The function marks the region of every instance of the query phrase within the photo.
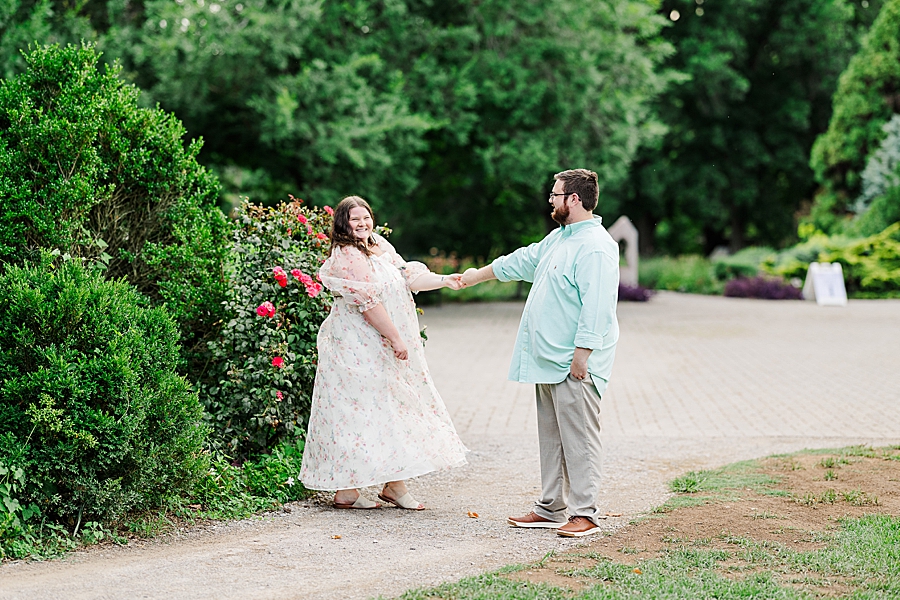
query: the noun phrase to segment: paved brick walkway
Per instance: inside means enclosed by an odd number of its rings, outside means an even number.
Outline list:
[[[123,548],[104,547],[49,563],[0,566],[0,599],[77,598],[365,598],[455,579],[506,564],[537,559],[551,549],[571,546],[550,532],[516,530],[505,526],[505,516],[525,512],[539,489],[533,387],[505,381],[521,308],[519,303],[428,307],[422,321],[428,325],[427,356],[434,376],[463,439],[472,451],[466,467],[417,479],[410,487],[430,508],[422,514],[386,509],[365,514],[332,510],[318,503],[296,504],[293,511]],[[809,303],[742,300],[662,293],[646,304],[620,303],[621,339],[611,384],[603,400],[604,477],[603,506],[627,517],[604,522],[611,529],[666,499],[666,482],[686,470],[719,466],[738,460],[813,447],[835,447],[859,443],[882,445],[900,443],[900,301],[852,301],[847,308],[821,308]],[[478,520],[466,517],[467,510],[480,513]]]
[[[900,419],[889,418],[900,406],[900,301],[855,301],[846,308],[823,308],[807,302],[768,302],[664,293],[645,304],[621,303],[618,310],[622,331],[612,381],[602,405],[605,437],[737,438],[814,437],[893,439],[900,435]],[[517,303],[486,305],[452,305],[429,309],[423,319],[432,335],[427,351],[434,375],[461,435],[531,434],[535,429],[532,388],[504,380],[521,308]]]

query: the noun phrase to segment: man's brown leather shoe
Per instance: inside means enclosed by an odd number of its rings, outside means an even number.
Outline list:
[[[587,518],[578,516],[574,517],[570,517],[569,522],[561,527],[557,531],[558,535],[568,537],[580,537],[590,535],[599,532],[600,528]]]
[[[508,517],[508,524],[518,527],[531,528],[559,528],[564,525],[564,523],[552,521],[539,516],[532,512],[522,517]]]

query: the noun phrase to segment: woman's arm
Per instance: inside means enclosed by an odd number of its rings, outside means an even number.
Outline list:
[[[383,336],[388,340],[392,347],[396,357],[401,360],[408,360],[408,350],[400,335],[398,330],[391,320],[383,304],[379,303],[370,309],[362,313],[366,321],[371,325]]]
[[[414,292],[427,291],[448,287],[452,289],[457,290],[462,287],[460,280],[462,276],[458,274],[444,275],[439,275],[432,272],[428,272],[416,277],[409,285],[409,289]]]

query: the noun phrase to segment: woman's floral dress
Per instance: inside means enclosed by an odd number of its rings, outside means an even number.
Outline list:
[[[321,490],[351,489],[419,476],[437,470],[464,465],[466,449],[457,434],[443,402],[430,377],[409,284],[428,270],[422,263],[404,261],[384,238],[375,236],[382,255],[367,257],[355,247],[336,247],[319,272],[322,282],[335,296],[333,308],[318,332],[318,361],[309,426],[300,475],[306,488]],[[361,314],[379,303],[383,305],[408,347],[409,360],[403,362],[395,357],[391,345]]]

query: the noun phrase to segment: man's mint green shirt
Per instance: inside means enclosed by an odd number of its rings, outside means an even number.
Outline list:
[[[619,275],[619,247],[601,224],[601,218],[596,216],[592,219],[560,227],[546,236],[543,240],[496,259],[491,265],[494,275],[501,281],[521,280],[533,283],[522,315],[509,375],[510,380],[526,383],[561,383],[568,375],[576,347],[593,349],[588,361],[588,370],[599,392],[603,393],[609,381],[618,337],[616,310]]]

